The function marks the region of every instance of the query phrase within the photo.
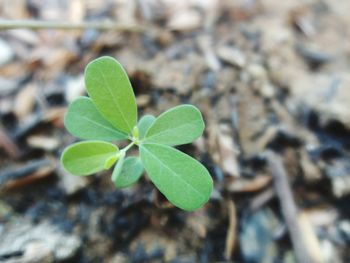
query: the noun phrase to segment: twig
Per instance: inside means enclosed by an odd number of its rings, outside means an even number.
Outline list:
[[[253,211],[256,211],[265,205],[271,200],[275,197],[275,191],[273,187],[272,186],[268,188],[255,196],[251,201],[249,205],[249,209]]]
[[[13,166],[3,169],[0,173],[0,192],[5,189],[13,188],[17,185],[22,185],[35,180],[43,177],[51,173],[55,166],[54,162],[48,158],[42,158],[44,159],[35,160],[20,166]]]
[[[233,201],[229,200],[227,204],[228,208],[228,211],[229,225],[226,237],[225,256],[227,260],[231,259],[235,248],[236,242],[236,231],[237,225],[236,212],[236,208]]]
[[[142,26],[133,24],[125,25],[108,21],[84,22],[55,21],[30,20],[0,20],[0,30],[19,29],[29,29],[34,30],[47,29],[70,30],[76,30],[93,29],[105,31],[109,30],[112,31],[118,31],[141,32],[145,30]]]
[[[269,167],[272,174],[277,196],[278,196],[280,202],[282,213],[289,231],[292,243],[296,256],[297,262],[302,263],[311,263],[315,262],[309,253],[308,248],[301,230],[298,220],[298,211],[292,193],[288,180],[288,177],[282,162],[281,158],[277,155],[270,151],[266,154]]]

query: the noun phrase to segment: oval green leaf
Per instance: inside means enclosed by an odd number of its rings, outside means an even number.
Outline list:
[[[169,110],[160,115],[155,121],[149,128],[146,133],[144,143],[155,143],[168,145],[172,146],[186,144],[191,142],[197,138],[200,137],[204,130],[205,125],[201,114],[199,110],[194,106],[190,105],[180,105]]]
[[[137,122],[137,107],[134,93],[128,77],[125,71],[118,61],[111,57],[104,56],[94,60],[87,65],[85,72],[85,82],[88,93],[97,109],[106,120],[119,130],[125,133],[130,134]]]
[[[112,179],[113,183],[114,182],[117,180],[121,173],[125,158],[125,152],[123,151],[121,151],[119,156],[118,157],[118,161],[115,167],[114,168],[111,179]]]
[[[140,146],[141,160],[151,180],[156,186],[166,197],[171,203],[180,208],[187,211],[192,211],[197,209],[208,201],[213,188],[213,181],[208,171],[201,163],[189,156],[169,146],[156,144],[143,144]]]
[[[110,143],[99,141],[85,141],[76,143],[66,148],[62,154],[61,158],[61,162],[66,171],[74,175],[83,176],[93,174],[103,170],[106,162],[108,160],[113,156],[117,154],[119,150],[118,147]]]
[[[117,167],[119,163],[116,165],[112,178],[116,178],[113,181],[116,187],[119,188],[124,188],[129,186],[133,184],[138,181],[143,172],[143,166],[140,159],[136,157],[129,157],[124,160],[124,162],[119,166],[121,167]]]
[[[152,115],[145,115],[139,120],[138,124],[139,132],[139,138],[142,139],[143,139],[146,133],[149,128],[154,122],[157,119]]]
[[[127,135],[113,127],[109,122],[105,120],[102,116],[97,110],[91,99],[87,97],[80,97],[71,103],[65,116],[64,123],[67,130],[73,135],[82,139],[86,139],[112,141],[127,139]]]

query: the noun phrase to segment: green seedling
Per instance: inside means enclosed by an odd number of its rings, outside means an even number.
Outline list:
[[[135,183],[141,176],[145,169],[150,179],[172,204],[184,210],[191,211],[198,209],[208,201],[213,188],[213,181],[206,168],[195,159],[172,147],[190,143],[202,135],[204,128],[204,122],[200,111],[192,105],[181,105],[168,110],[157,117],[150,115],[144,115],[137,124],[137,108],[135,96],[127,74],[121,65],[114,59],[110,57],[101,57],[89,63],[85,71],[85,81],[88,97],[80,97],[71,103],[65,117],[65,126],[71,134],[85,140],[71,145],[64,150],[61,157],[61,161],[65,170],[74,175],[81,176],[90,175],[114,167],[111,179],[117,188],[127,187]],[[139,156],[127,156],[127,151],[134,146],[139,147]],[[129,144],[124,149],[119,149],[114,143],[122,140],[129,140]]]

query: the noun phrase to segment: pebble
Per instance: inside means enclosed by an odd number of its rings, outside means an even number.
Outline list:
[[[11,61],[14,56],[14,52],[9,44],[3,40],[0,39],[0,66],[2,66],[6,64]]]
[[[242,68],[246,65],[247,61],[246,56],[238,49],[233,47],[227,46],[222,46],[217,49],[217,54],[220,59],[232,65],[241,69]]]
[[[183,31],[190,31],[199,28],[201,24],[201,18],[200,13],[195,10],[185,10],[182,12],[177,12],[172,15],[168,21],[167,26],[169,28],[172,30]]]

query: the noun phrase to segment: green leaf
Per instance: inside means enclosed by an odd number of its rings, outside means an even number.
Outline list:
[[[85,141],[76,143],[66,148],[62,154],[61,158],[61,162],[66,170],[70,173],[74,175],[83,176],[93,174],[104,169],[104,166],[107,160],[109,160],[112,156],[116,155],[119,151],[118,147],[110,143],[99,141]]]
[[[119,163],[119,161],[113,173],[114,183],[116,187],[120,188],[124,188],[129,186],[133,184],[139,179],[143,172],[143,166],[140,159],[136,157],[129,157],[124,160],[124,161],[120,166],[121,168],[117,167]],[[114,173],[119,173],[115,175]]]
[[[110,141],[114,141],[118,140],[127,139],[127,135],[122,132],[117,130],[108,122],[107,122],[97,110],[91,99],[87,97],[80,97],[71,103],[65,116],[64,123],[67,130],[73,135],[82,139],[92,139]]]
[[[146,133],[149,128],[154,122],[157,119],[152,115],[145,115],[139,120],[138,124],[139,132],[139,138],[142,139],[143,139]]]
[[[119,156],[115,155],[111,156],[113,157],[109,157],[109,159],[107,159],[104,165],[104,169],[107,170],[111,168],[115,163],[118,159]]]
[[[113,182],[117,181],[119,176],[120,176],[124,162],[125,158],[125,152],[123,151],[121,151],[119,156],[118,161],[113,171],[112,176],[111,178]]]
[[[137,109],[135,96],[128,77],[122,66],[114,58],[105,56],[94,60],[87,65],[85,72],[85,82],[88,93],[97,109],[107,121],[109,121],[114,127],[123,132],[130,134],[137,121]]]
[[[201,114],[199,110],[195,107],[191,105],[180,105],[169,110],[160,115],[155,121],[149,128],[145,136],[145,143],[155,143],[168,145],[172,146],[190,143],[197,138],[203,133],[204,127],[204,122]]]
[[[141,159],[144,166],[152,181],[156,186],[166,197],[171,203],[180,208],[188,211],[192,211],[200,207],[207,202],[212,191],[213,185],[212,179],[206,168],[196,160],[189,156],[169,146],[156,144],[142,144],[140,147]]]

